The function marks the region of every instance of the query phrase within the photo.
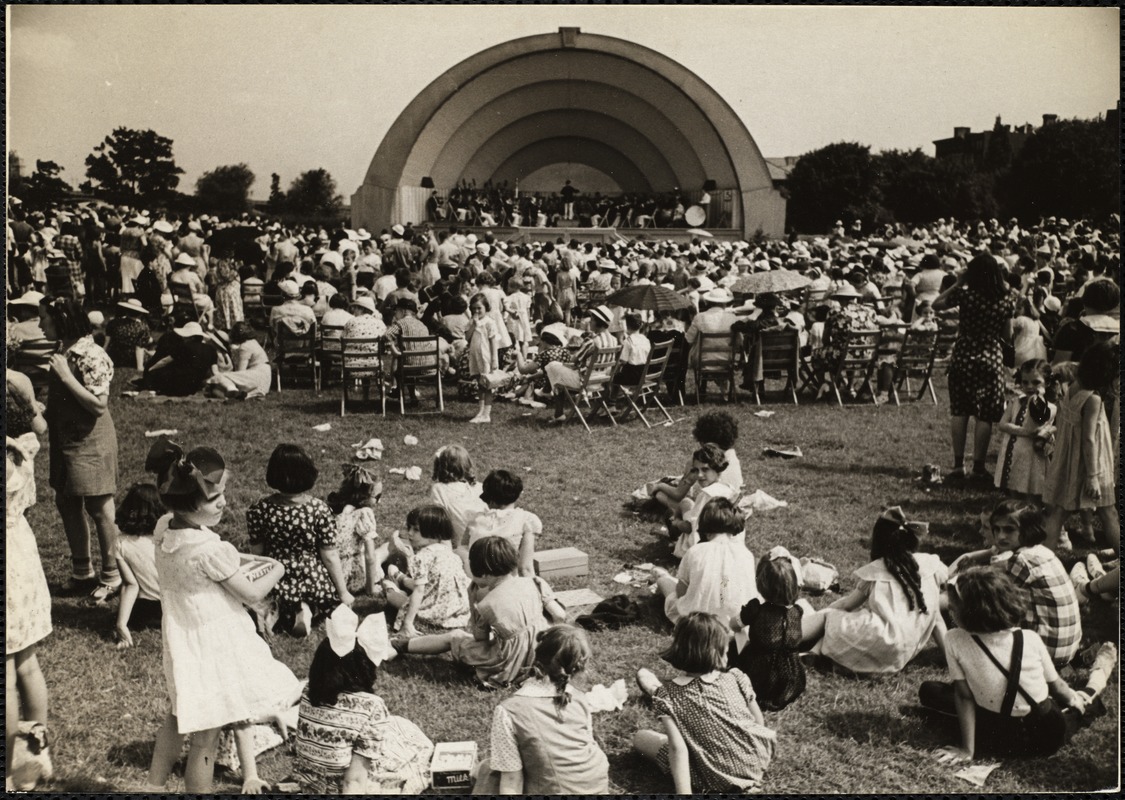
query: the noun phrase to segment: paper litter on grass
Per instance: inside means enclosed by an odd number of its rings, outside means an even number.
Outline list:
[[[788,502],[777,499],[760,489],[741,499],[738,504],[741,509],[762,512],[788,507]]]
[[[602,597],[588,588],[580,588],[580,589],[560,591],[555,592],[555,599],[566,609],[572,609],[584,606],[594,606],[603,601]]]
[[[592,712],[615,711],[623,708],[628,696],[624,679],[618,679],[608,688],[601,684],[594,685],[586,694],[586,700]]]
[[[313,426],[312,429],[319,432],[326,432],[331,430],[331,423],[324,423],[317,425]]]
[[[763,455],[787,458],[802,458],[803,454],[799,446],[795,445],[772,445],[763,447]]]
[[[759,410],[761,411],[754,412],[754,416],[762,418],[768,418],[773,416],[777,412],[766,410]]]
[[[411,435],[406,435],[403,440],[404,444],[410,446],[418,445],[419,441],[415,436]]]
[[[411,466],[405,470],[404,474],[407,480],[414,481],[419,481],[422,476],[422,469],[418,466]]]
[[[979,787],[983,787],[988,777],[999,765],[999,763],[993,763],[989,764],[977,763],[960,770],[954,775]]]
[[[627,571],[616,574],[613,578],[614,582],[625,585],[632,584],[634,579],[632,573]]]
[[[161,429],[159,430],[146,431],[143,435],[147,438],[157,438],[163,436],[172,436],[179,433],[178,429]]]

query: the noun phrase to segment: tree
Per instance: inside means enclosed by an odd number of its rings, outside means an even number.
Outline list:
[[[789,194],[788,213],[790,221],[800,232],[826,232],[837,218],[879,220],[887,215],[882,207],[876,172],[868,146],[855,143],[842,142],[831,144],[802,156],[792,170],[786,183]]]
[[[135,202],[139,200],[150,202],[163,199],[179,185],[179,176],[184,172],[175,163],[172,151],[172,140],[149,130],[134,130],[121,127],[116,129],[99,144],[85,161],[88,180],[81,185],[83,189],[114,200]]]
[[[998,115],[993,129],[987,143],[983,159],[983,169],[990,172],[997,173],[1007,170],[1010,166],[1013,155],[1008,127],[1001,124],[1001,119]]]
[[[52,161],[36,160],[36,171],[25,179],[21,180],[19,187],[13,193],[31,206],[36,207],[41,207],[49,203],[55,202],[65,197],[72,191],[72,187],[58,176],[64,168]]]
[[[1001,181],[1003,195],[1012,211],[1022,219],[1033,219],[1039,216],[1091,217],[1103,219],[1112,213],[1120,213],[1118,143],[1119,131],[1098,120],[1063,120],[1038,128],[1027,140],[1018,154],[1013,158],[1008,173]]]
[[[285,197],[280,188],[280,176],[276,173],[271,173],[271,179],[270,192],[268,200],[268,206],[271,210],[276,212],[283,209],[285,202]]]
[[[196,195],[202,208],[225,213],[238,213],[250,209],[249,190],[257,178],[245,163],[238,164],[221,166],[203,174],[196,182]]]
[[[326,170],[321,168],[303,172],[292,183],[286,195],[286,205],[291,212],[311,217],[337,217],[342,204],[342,198],[337,192],[336,182]]]

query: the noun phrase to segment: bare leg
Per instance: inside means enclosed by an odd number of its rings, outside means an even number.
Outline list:
[[[173,766],[178,760],[182,751],[185,736],[178,733],[178,722],[174,715],[168,714],[156,737],[152,759],[148,776],[148,786],[152,789],[165,787],[172,771]]]
[[[221,728],[215,728],[193,733],[185,770],[185,793],[212,794],[217,745]]]
[[[974,447],[973,452],[974,462],[983,462],[986,458],[991,436],[992,424],[976,419],[974,429]]]
[[[25,719],[46,724],[48,717],[48,689],[38,661],[37,654],[34,646],[29,646],[15,655],[19,689],[17,695],[18,700],[22,702]],[[17,723],[20,716],[17,712]]]
[[[632,744],[634,749],[645,758],[653,762],[657,762],[660,749],[668,743],[668,737],[656,731],[643,729],[636,732],[633,737]]]
[[[450,651],[453,636],[449,634],[434,634],[413,638],[408,641],[405,652],[413,654],[438,654]]]
[[[1044,522],[1044,526],[1047,536],[1044,544],[1053,551],[1057,550],[1064,520],[1067,512],[1058,506],[1050,506]]]
[[[101,567],[100,581],[104,584],[115,585],[121,581],[115,554],[118,531],[115,521],[115,507],[113,495],[105,495],[84,498],[85,510],[93,520],[98,535]]]
[[[825,630],[826,616],[825,612],[822,610],[809,614],[804,614],[802,618],[802,638],[801,642],[802,646],[813,644],[822,638]]]
[[[6,709],[5,728],[6,737],[5,772],[9,782],[6,786],[7,791],[14,791],[14,784],[10,783],[12,772],[12,757],[20,719],[20,698],[18,688],[17,670],[15,666],[15,654],[10,654],[5,657],[6,673],[5,678],[6,694],[5,705]]]
[[[678,584],[678,579],[669,575],[664,575],[657,578],[656,585],[658,590],[662,596],[666,598],[675,595]]]
[[[1096,513],[1102,525],[1102,531],[1104,539],[1108,539],[1109,546],[1113,548],[1114,552],[1119,556],[1120,552],[1120,529],[1119,514],[1115,505],[1108,505],[1097,508]]]
[[[967,432],[968,428],[968,417],[951,417],[951,431],[953,455],[955,468],[963,466]]]
[[[60,493],[56,493],[56,506],[60,514],[72,559],[72,577],[77,578],[88,578],[92,576],[92,567],[90,547],[90,534],[83,507],[83,498],[73,497]]]

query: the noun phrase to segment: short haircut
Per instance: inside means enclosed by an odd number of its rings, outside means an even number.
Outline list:
[[[54,326],[56,335],[61,341],[76,340],[91,333],[91,328],[89,320],[81,302],[71,298],[57,297],[43,299],[40,304],[40,308],[44,310]]]
[[[328,301],[329,307],[335,309],[347,309],[350,304],[350,299],[344,292],[338,292],[331,295]]]
[[[405,288],[411,286],[412,276],[411,272],[407,267],[403,267],[396,270],[395,275],[396,286],[399,288]]]
[[[1119,373],[1119,346],[1106,342],[1096,342],[1088,348],[1079,361],[1076,373],[1077,380],[1084,388],[1102,392],[1111,385],[1113,380]]]
[[[315,281],[306,281],[301,285],[299,292],[299,296],[302,297],[310,296],[317,300],[319,299],[319,289]]]
[[[701,537],[709,537],[715,534],[727,534],[734,535],[739,533],[744,529],[745,521],[743,515],[733,503],[727,498],[713,498],[705,504],[700,514],[698,522],[698,532]]]
[[[166,510],[156,486],[152,483],[140,482],[131,486],[116,511],[115,523],[121,532],[130,535],[152,535],[158,519],[165,514]]]
[[[371,661],[363,647],[357,644],[352,651],[344,656],[338,656],[331,648],[330,641],[326,637],[318,647],[309,668],[308,692],[310,701],[315,707],[335,706],[341,693],[372,693],[377,672],[376,665]]]
[[[510,505],[518,500],[522,493],[523,483],[520,477],[506,470],[494,470],[485,477],[482,487],[481,500],[487,504],[501,507]]]
[[[627,330],[632,331],[638,331],[640,328],[642,323],[639,315],[634,313],[629,313],[624,315],[624,322]]]
[[[489,299],[482,293],[477,293],[472,296],[469,301],[469,308],[471,309],[475,305],[482,305],[486,313],[491,311],[491,305]]]
[[[794,568],[788,556],[772,558],[765,556],[759,563],[756,570],[756,581],[759,592],[766,601],[784,606],[791,606],[796,600],[799,593],[799,587]]]
[[[238,321],[232,326],[230,332],[230,339],[232,344],[241,344],[255,338],[253,327],[249,322],[243,321]]]
[[[462,295],[455,295],[448,300],[449,314],[464,314],[468,308],[468,302]]]
[[[972,633],[992,633],[1020,626],[1028,605],[1028,596],[1006,572],[991,566],[972,568],[959,575],[950,584],[949,598],[960,625],[966,631]]]
[[[415,507],[407,515],[406,522],[408,529],[417,529],[425,539],[436,541],[450,541],[453,537],[452,523],[448,514],[443,507],[431,504]]]
[[[469,551],[469,562],[470,570],[475,577],[493,577],[507,575],[515,571],[518,564],[518,554],[514,545],[505,538],[496,536],[490,536],[479,539],[473,543]]]
[[[373,289],[375,283],[376,277],[374,272],[363,271],[356,273],[354,279],[355,287],[360,288]]]
[[[274,450],[267,465],[266,478],[267,485],[279,492],[287,494],[295,494],[308,491],[314,486],[318,476],[318,471],[310,456],[299,445],[284,443],[278,445]]]
[[[673,667],[684,672],[704,674],[725,667],[730,637],[730,630],[716,615],[699,611],[695,611],[681,618],[675,624],[671,645],[662,655]]]
[[[439,483],[465,482],[470,484],[475,482],[474,468],[472,460],[466,448],[459,444],[452,444],[441,447],[435,455],[432,476],[432,480]]]
[[[1018,541],[1022,547],[1029,547],[1043,543],[1047,538],[1044,513],[1040,508],[1025,501],[1013,499],[1005,499],[994,507],[989,516],[990,525],[1003,518],[1012,518],[1015,522],[1019,529]]]
[[[1116,283],[1108,279],[1096,279],[1087,284],[1083,292],[1082,303],[1084,308],[1099,313],[1107,313],[1120,307],[1120,290]]]
[[[693,437],[701,444],[712,442],[716,444],[724,451],[733,448],[738,436],[738,424],[731,414],[723,411],[713,411],[701,415],[697,420],[693,430]]]
[[[723,450],[716,443],[707,443],[693,452],[693,460],[702,463],[720,473],[726,470],[729,465]]]

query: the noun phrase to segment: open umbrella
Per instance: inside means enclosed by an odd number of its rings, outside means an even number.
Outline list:
[[[807,287],[812,281],[799,273],[789,270],[781,269],[754,273],[740,277],[731,288],[732,293],[743,294],[758,294],[768,292],[777,293],[796,290]]]
[[[709,238],[713,238],[713,234],[703,229],[699,228],[689,228],[686,232],[690,234]]]
[[[608,296],[604,302],[608,305],[614,305],[626,308],[658,312],[663,311],[672,311],[690,307],[691,303],[686,297],[657,284],[635,284],[623,288]]]

